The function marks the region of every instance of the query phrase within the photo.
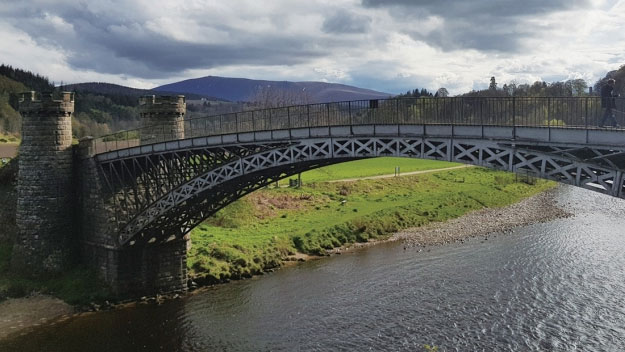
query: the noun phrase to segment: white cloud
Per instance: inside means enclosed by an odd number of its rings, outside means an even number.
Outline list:
[[[512,80],[522,84],[544,79],[584,78],[590,83],[625,63],[625,17],[625,1],[593,0],[557,1],[547,4],[534,0],[514,14],[482,6],[483,0],[461,3],[456,8],[443,11],[435,5],[419,6],[405,0],[381,1],[363,0],[365,7],[357,0],[322,0],[302,2],[287,0],[265,1],[249,0],[227,1],[208,0],[166,1],[162,0],[120,1],[52,1],[34,0],[27,4],[11,0],[0,9],[1,62],[40,73],[57,82],[105,81],[144,88],[203,75],[214,75],[283,80],[319,80],[357,85],[393,93],[424,87],[434,91],[443,85],[453,94],[487,86],[492,75],[502,84]],[[475,14],[475,20],[466,19],[467,14]]]

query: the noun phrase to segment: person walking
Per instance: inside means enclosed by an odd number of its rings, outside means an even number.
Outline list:
[[[604,110],[604,113],[601,122],[599,123],[599,127],[605,127],[606,122],[610,121],[610,126],[619,127],[616,121],[614,114],[614,109],[616,108],[615,99],[614,89],[615,81],[614,79],[609,79],[606,84],[601,89],[601,105]]]

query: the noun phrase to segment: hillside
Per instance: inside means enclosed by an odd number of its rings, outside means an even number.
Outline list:
[[[89,82],[83,83],[65,85],[63,89],[70,91],[89,93],[111,96],[116,96],[131,97],[134,102],[137,98],[144,95],[157,94],[167,94],[171,95],[184,94],[187,99],[196,100],[202,99],[216,101],[223,101],[223,99],[199,94],[187,94],[174,91],[160,91],[156,92],[153,90],[133,88],[115,84],[100,82]]]
[[[173,91],[213,96],[232,101],[242,101],[251,102],[265,99],[267,94],[279,95],[283,97],[288,96],[287,100],[291,100],[296,103],[312,103],[338,101],[366,99],[377,99],[388,98],[392,94],[340,84],[317,82],[301,82],[279,81],[256,80],[241,78],[232,78],[212,76],[186,80],[157,87],[152,90],[159,91]]]
[[[20,120],[19,115],[11,105],[11,103],[16,104],[13,100],[17,99],[15,94],[29,90],[25,85],[12,79],[2,75],[0,75],[0,135],[11,134],[15,134],[19,131],[20,125]]]

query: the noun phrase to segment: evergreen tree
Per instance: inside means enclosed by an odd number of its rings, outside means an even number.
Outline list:
[[[493,91],[497,90],[497,85],[496,80],[494,76],[492,76],[490,80],[489,90]]]

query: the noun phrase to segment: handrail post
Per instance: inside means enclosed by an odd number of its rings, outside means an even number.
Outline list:
[[[585,128],[588,129],[588,97],[586,97],[585,100]]]
[[[327,113],[327,117],[328,127],[330,126],[330,105],[331,104],[327,103],[326,104],[327,110],[326,108]]]
[[[398,125],[399,123],[399,99],[396,98],[395,100],[396,102],[396,112],[395,121]]]
[[[308,104],[307,106],[306,104],[307,110],[307,114],[308,128],[312,127],[310,125],[310,104]]]
[[[351,107],[351,101],[349,101],[348,104],[349,121],[350,127],[353,125],[353,121]]]
[[[516,139],[516,100],[514,96],[512,98],[512,114],[513,132],[513,139]]]
[[[460,112],[461,112],[460,118],[461,116],[461,121],[462,123],[466,123],[464,111],[465,106],[464,103],[464,97],[461,97],[460,100],[461,108]]]
[[[551,99],[549,96],[547,99],[547,116],[548,126],[550,129],[550,117],[551,103]]]
[[[238,115],[235,111],[235,133],[239,133],[239,126],[238,119]]]

